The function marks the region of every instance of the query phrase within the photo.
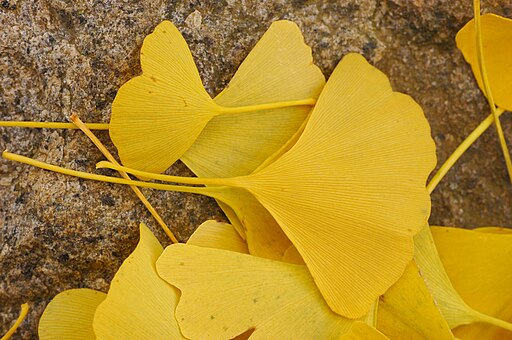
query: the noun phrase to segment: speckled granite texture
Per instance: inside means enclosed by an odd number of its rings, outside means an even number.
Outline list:
[[[163,19],[172,20],[183,33],[193,53],[207,90],[214,96],[224,87],[240,63],[273,20],[284,18],[295,21],[302,29],[307,43],[312,47],[316,62],[328,76],[342,56],[350,51],[360,52],[390,77],[395,89],[409,94],[421,104],[431,124],[440,164],[488,113],[486,103],[454,42],[456,31],[472,17],[471,0],[443,0],[383,1],[378,0],[326,1],[172,1],[94,0],[85,1],[45,0],[4,0],[0,5],[0,120],[25,120],[64,121],[71,111],[77,112],[84,121],[108,122],[110,105],[120,85],[140,72],[138,53],[143,39]],[[20,303],[28,301],[33,308],[14,339],[32,339],[37,337],[37,321],[46,304],[60,291],[76,287],[88,287],[105,291],[115,271],[137,242],[138,222],[145,221],[164,244],[168,244],[166,237],[129,188],[80,180],[1,160],[0,165],[0,335],[18,315]],[[434,193],[431,224],[470,227],[486,225],[512,226],[512,192],[493,127],[467,152]],[[1,128],[0,148],[70,168],[91,172],[102,156],[80,132]],[[224,218],[213,201],[202,197],[146,190],[147,196],[181,240],[185,240],[199,223],[208,218]],[[508,0],[484,1],[484,10],[512,17],[512,6]],[[512,143],[512,115],[506,113],[502,120],[505,133]],[[182,164],[169,172],[189,175]],[[106,132],[97,134],[113,151]]]

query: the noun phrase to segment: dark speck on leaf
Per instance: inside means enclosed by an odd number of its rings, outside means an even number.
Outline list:
[[[212,314],[210,317],[210,320],[214,320],[215,318],[214,314],[213,316]]]
[[[184,266],[186,264],[184,262],[180,262],[179,264],[180,266]]]
[[[256,299],[255,297],[253,300],[253,303],[257,303],[258,301],[257,297]]]

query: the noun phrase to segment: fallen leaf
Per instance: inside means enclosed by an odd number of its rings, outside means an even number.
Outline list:
[[[403,275],[380,299],[377,316],[377,329],[392,339],[453,339],[453,335],[448,324],[444,319],[433,298],[421,276],[416,265],[413,260],[407,267]]]
[[[92,289],[83,288],[81,289],[72,289],[64,291],[55,296],[52,300],[46,307],[39,321],[38,331],[39,339],[44,340],[70,339],[79,340],[92,340],[96,339],[93,329],[93,322],[94,314],[98,305],[106,299],[106,294]]]
[[[213,99],[217,104],[228,107],[243,106],[297,100],[308,98],[317,98],[325,84],[325,79],[321,71],[313,62],[311,48],[304,43],[304,39],[298,26],[293,22],[282,20],[273,22],[240,66],[226,88]],[[198,177],[231,177],[249,174],[291,138],[312,108],[307,106],[294,106],[284,108],[218,116],[211,120],[196,141],[181,159]]]
[[[453,285],[444,267],[435,244],[430,227],[426,226],[415,238],[415,260],[426,283],[428,288],[438,305],[445,319],[448,323],[451,329],[464,325],[481,322],[496,324],[506,328],[512,329],[512,325],[506,322],[497,319],[478,310],[471,308],[459,294]],[[493,233],[481,233],[491,235]],[[473,292],[476,295],[481,294]]]
[[[496,105],[507,110],[512,110],[512,78],[512,20],[508,18],[503,17],[493,14],[483,14],[481,19],[483,46],[483,52],[490,85]],[[484,85],[479,67],[477,53],[476,44],[475,23],[473,18],[457,33],[456,38],[457,47],[461,50],[465,59],[471,66],[474,75],[481,90],[485,93]]]
[[[432,233],[443,264],[450,279],[456,290],[468,305],[478,311],[499,319],[512,322],[512,235],[509,231],[496,233],[496,228],[481,228],[477,231],[467,230],[458,228],[432,227]],[[481,323],[476,323],[471,325],[461,326],[455,329],[454,334],[463,339],[512,339],[512,324],[508,323],[508,330],[500,328],[494,325]]]
[[[145,225],[140,223],[140,242],[134,251],[123,263],[112,280],[106,299],[97,307],[93,323],[94,331],[98,338],[104,339],[183,339],[174,315],[174,310],[177,304],[179,296],[179,291],[159,277],[156,270],[156,261],[162,253],[163,248],[155,237]]]
[[[338,65],[325,87],[298,142],[285,155],[252,175],[222,181],[228,185],[245,188],[252,193],[273,216],[302,256],[324,297],[333,310],[346,317],[357,318],[366,313],[376,298],[387,290],[400,276],[413,255],[413,237],[427,221],[431,201],[423,183],[435,164],[435,152],[428,125],[421,109],[410,97],[392,91],[387,77],[368,63],[358,54],[348,54]]]
[[[216,338],[232,338],[250,329],[254,329],[250,339],[326,339],[337,338],[348,331],[354,321],[342,317],[331,311],[316,286],[306,267],[223,250],[179,244],[167,247],[157,262],[158,273],[163,278],[180,289],[182,294],[176,312],[176,317],[185,336],[193,339]]]
[[[170,21],[163,21],[145,39],[140,52],[142,75],[131,79],[120,88],[113,102],[110,124],[110,137],[117,148],[122,164],[151,172],[163,172],[186,152],[199,135],[210,119],[218,113],[218,108],[204,88],[188,46],[176,27]]]

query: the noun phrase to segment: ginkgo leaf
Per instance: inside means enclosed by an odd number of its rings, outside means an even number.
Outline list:
[[[296,24],[285,20],[273,22],[240,66],[228,85],[214,100],[217,104],[228,107],[241,106],[296,100],[307,98],[317,98],[325,84],[325,78],[313,61],[310,47],[305,44],[300,30]],[[304,120],[311,108],[306,106],[296,106],[278,109],[257,111],[247,113],[217,116],[211,120],[196,141],[181,159],[198,177],[232,177],[251,173],[266,159],[282,146],[295,132]]]
[[[156,271],[156,261],[164,249],[155,237],[142,222],[140,228],[140,241],[133,253],[125,260],[113,279],[106,299],[96,309],[93,325],[95,334],[101,339],[183,339],[174,316],[174,312],[179,296],[179,291],[160,278]]]
[[[354,321],[342,317],[332,312],[319,292],[309,272],[305,266],[290,264],[229,251],[178,244],[167,247],[157,262],[158,275],[179,288],[182,294],[176,310],[176,317],[185,336],[194,339],[215,338],[227,339],[232,338],[250,329],[254,329],[250,339],[326,339],[337,338],[348,331]]]
[[[338,65],[325,87],[312,113],[304,132],[294,147],[280,158],[255,174],[223,181],[227,184],[246,188],[268,209],[302,256],[327,302],[334,311],[347,317],[356,318],[366,313],[374,300],[398,280],[413,255],[413,237],[426,222],[430,209],[430,200],[424,184],[435,163],[435,150],[428,124],[420,107],[409,97],[392,91],[387,77],[358,54],[348,54]]]
[[[415,238],[415,260],[426,283],[428,288],[438,305],[444,318],[452,329],[459,326],[479,322],[484,322],[493,324],[512,329],[512,325],[487,315],[470,307],[461,297],[453,286],[446,272],[436,247],[430,228],[427,225]]]
[[[435,149],[428,124],[421,109],[410,97],[393,91],[386,76],[357,54],[348,54],[337,66],[319,98],[303,133],[293,147],[272,163],[252,174],[233,178],[189,178],[151,174],[103,162],[97,167],[107,167],[145,177],[185,184],[206,184],[203,188],[152,183],[142,186],[210,195],[226,203],[238,214],[235,202],[228,202],[222,195],[233,195],[233,188],[247,190],[268,210],[305,261],[326,301],[335,312],[347,317],[356,318],[365,314],[377,298],[399,279],[413,255],[413,236],[426,224],[430,211],[430,199],[425,186],[426,179],[435,164]],[[119,183],[142,184],[115,180]]]
[[[152,172],[163,172],[179,158],[193,143],[209,120],[217,114],[218,108],[204,88],[188,46],[176,27],[170,21],[163,21],[153,32],[145,38],[140,54],[142,75],[132,79],[120,88],[112,105],[112,114],[110,122],[110,136],[117,149],[123,165]]]
[[[485,14],[481,16],[481,21],[483,45],[483,53],[485,57],[485,65],[488,73],[489,83],[495,103],[499,106],[507,110],[512,110],[512,76],[512,20],[508,18],[503,17],[493,14]],[[465,59],[471,66],[474,75],[481,90],[485,93],[484,86],[478,62],[475,34],[475,24],[473,18],[457,33],[456,40],[457,46],[463,54]]]
[[[450,279],[456,290],[468,305],[481,312],[512,323],[512,233],[496,233],[494,228],[489,229],[485,228],[489,232],[466,230],[458,228],[432,227],[432,233],[443,264]],[[463,339],[512,339],[512,325],[509,323],[509,330],[501,329],[493,325],[478,323],[456,328],[454,332],[457,336]]]
[[[347,333],[342,335],[339,339],[342,340],[381,340],[390,339],[385,335],[383,334],[375,328],[370,326],[363,322],[359,321],[355,321],[350,329]]]
[[[226,223],[213,220],[208,220],[200,225],[189,238],[187,244],[198,246],[234,251],[247,254],[249,253],[246,242],[242,239],[232,225]]]
[[[52,300],[46,307],[39,321],[38,332],[40,340],[58,340],[62,339],[71,340],[92,340],[96,339],[93,329],[93,319],[97,306],[106,298],[106,294],[92,289],[82,288],[84,289],[72,289],[64,291],[55,296]]]
[[[403,275],[385,294],[380,297],[377,320],[377,328],[391,339],[399,339],[403,338],[412,339],[453,339],[453,335],[450,330],[449,326],[443,317],[419,272],[413,260],[407,267]]]

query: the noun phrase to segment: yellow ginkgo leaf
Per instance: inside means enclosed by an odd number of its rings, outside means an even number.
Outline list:
[[[366,313],[374,300],[398,280],[413,255],[413,237],[427,221],[430,209],[430,199],[425,187],[426,178],[435,164],[435,149],[428,124],[420,107],[409,97],[392,91],[387,77],[358,54],[348,54],[338,65],[325,87],[302,135],[294,147],[280,158],[255,174],[223,181],[225,184],[247,188],[271,213],[302,256],[324,297],[333,310],[346,317],[357,318]]]
[[[342,317],[331,311],[319,292],[310,274],[305,266],[290,264],[224,250],[197,247],[189,245],[178,244],[167,247],[157,262],[157,269],[160,276],[180,289],[181,297],[176,310],[176,317],[185,336],[192,339],[229,339],[254,328],[251,339],[335,339],[348,331],[354,321]]]
[[[112,105],[112,114],[110,122],[110,136],[118,150],[122,163],[128,166],[152,172],[163,172],[180,157],[190,147],[207,123],[217,113],[217,106],[205,90],[187,44],[176,27],[170,21],[164,21],[155,28],[154,32],[145,38],[140,55],[143,74],[130,80],[120,88]]]
[[[432,227],[432,233],[443,264],[450,279],[456,290],[468,305],[477,310],[488,315],[505,321],[512,322],[512,234],[498,234],[491,229],[487,232],[467,230],[458,228]],[[454,332],[457,336],[463,339],[512,339],[512,325],[508,324],[508,330],[501,329],[493,325],[478,323],[456,328]]]
[[[38,331],[39,339],[44,340],[72,339],[79,340],[92,340],[96,339],[93,329],[93,319],[97,306],[106,298],[106,294],[95,290],[83,288],[84,289],[72,289],[64,291],[55,296],[52,300],[46,307],[39,321]]]
[[[421,274],[425,281],[431,293],[440,309],[443,316],[452,330],[459,326],[479,322],[484,322],[496,325],[505,328],[512,329],[512,325],[508,323],[485,314],[470,307],[462,298],[452,284],[447,274],[435,245],[431,230],[427,225],[415,238],[415,259]],[[477,282],[474,282],[476,288]],[[478,295],[482,293],[474,293]],[[467,262],[468,266],[471,263]]]
[[[512,75],[512,20],[508,18],[503,17],[493,14],[485,14],[481,16],[481,21],[483,45],[483,53],[485,56],[485,65],[488,73],[489,83],[492,93],[496,105],[507,110],[512,110]],[[475,25],[474,19],[472,19],[457,33],[456,40],[457,46],[462,52],[466,61],[470,64],[474,75],[481,90],[485,93],[484,85],[482,79],[477,56]]]
[[[113,279],[106,299],[96,309],[93,325],[95,334],[101,339],[182,339],[181,333],[173,313],[179,297],[179,291],[160,278],[156,271],[156,261],[164,249],[155,237],[142,222],[140,228],[140,241],[133,253],[125,260]]]
[[[297,100],[308,98],[317,98],[325,83],[325,78],[313,61],[310,47],[305,44],[300,30],[296,24],[285,20],[273,22],[240,66],[228,85],[214,100],[217,104],[227,107],[243,106]],[[311,108],[307,106],[295,106],[280,109],[256,111],[248,113],[217,116],[211,120],[196,141],[181,159],[198,177],[231,177],[250,174],[266,159],[283,145],[297,130]]]
[[[226,223],[213,220],[208,220],[200,225],[189,238],[187,244],[204,247],[220,249],[234,251],[247,254],[249,253],[246,242],[242,239],[232,225]]]
[[[419,272],[413,260],[407,267],[403,275],[380,299],[377,317],[377,328],[391,339],[454,339],[449,326],[443,317]]]
[[[346,334],[343,335],[338,339],[343,340],[381,340],[390,339],[385,335],[383,334],[375,328],[370,326],[363,322],[359,321],[355,321],[350,329]],[[396,337],[392,339],[397,339]]]

